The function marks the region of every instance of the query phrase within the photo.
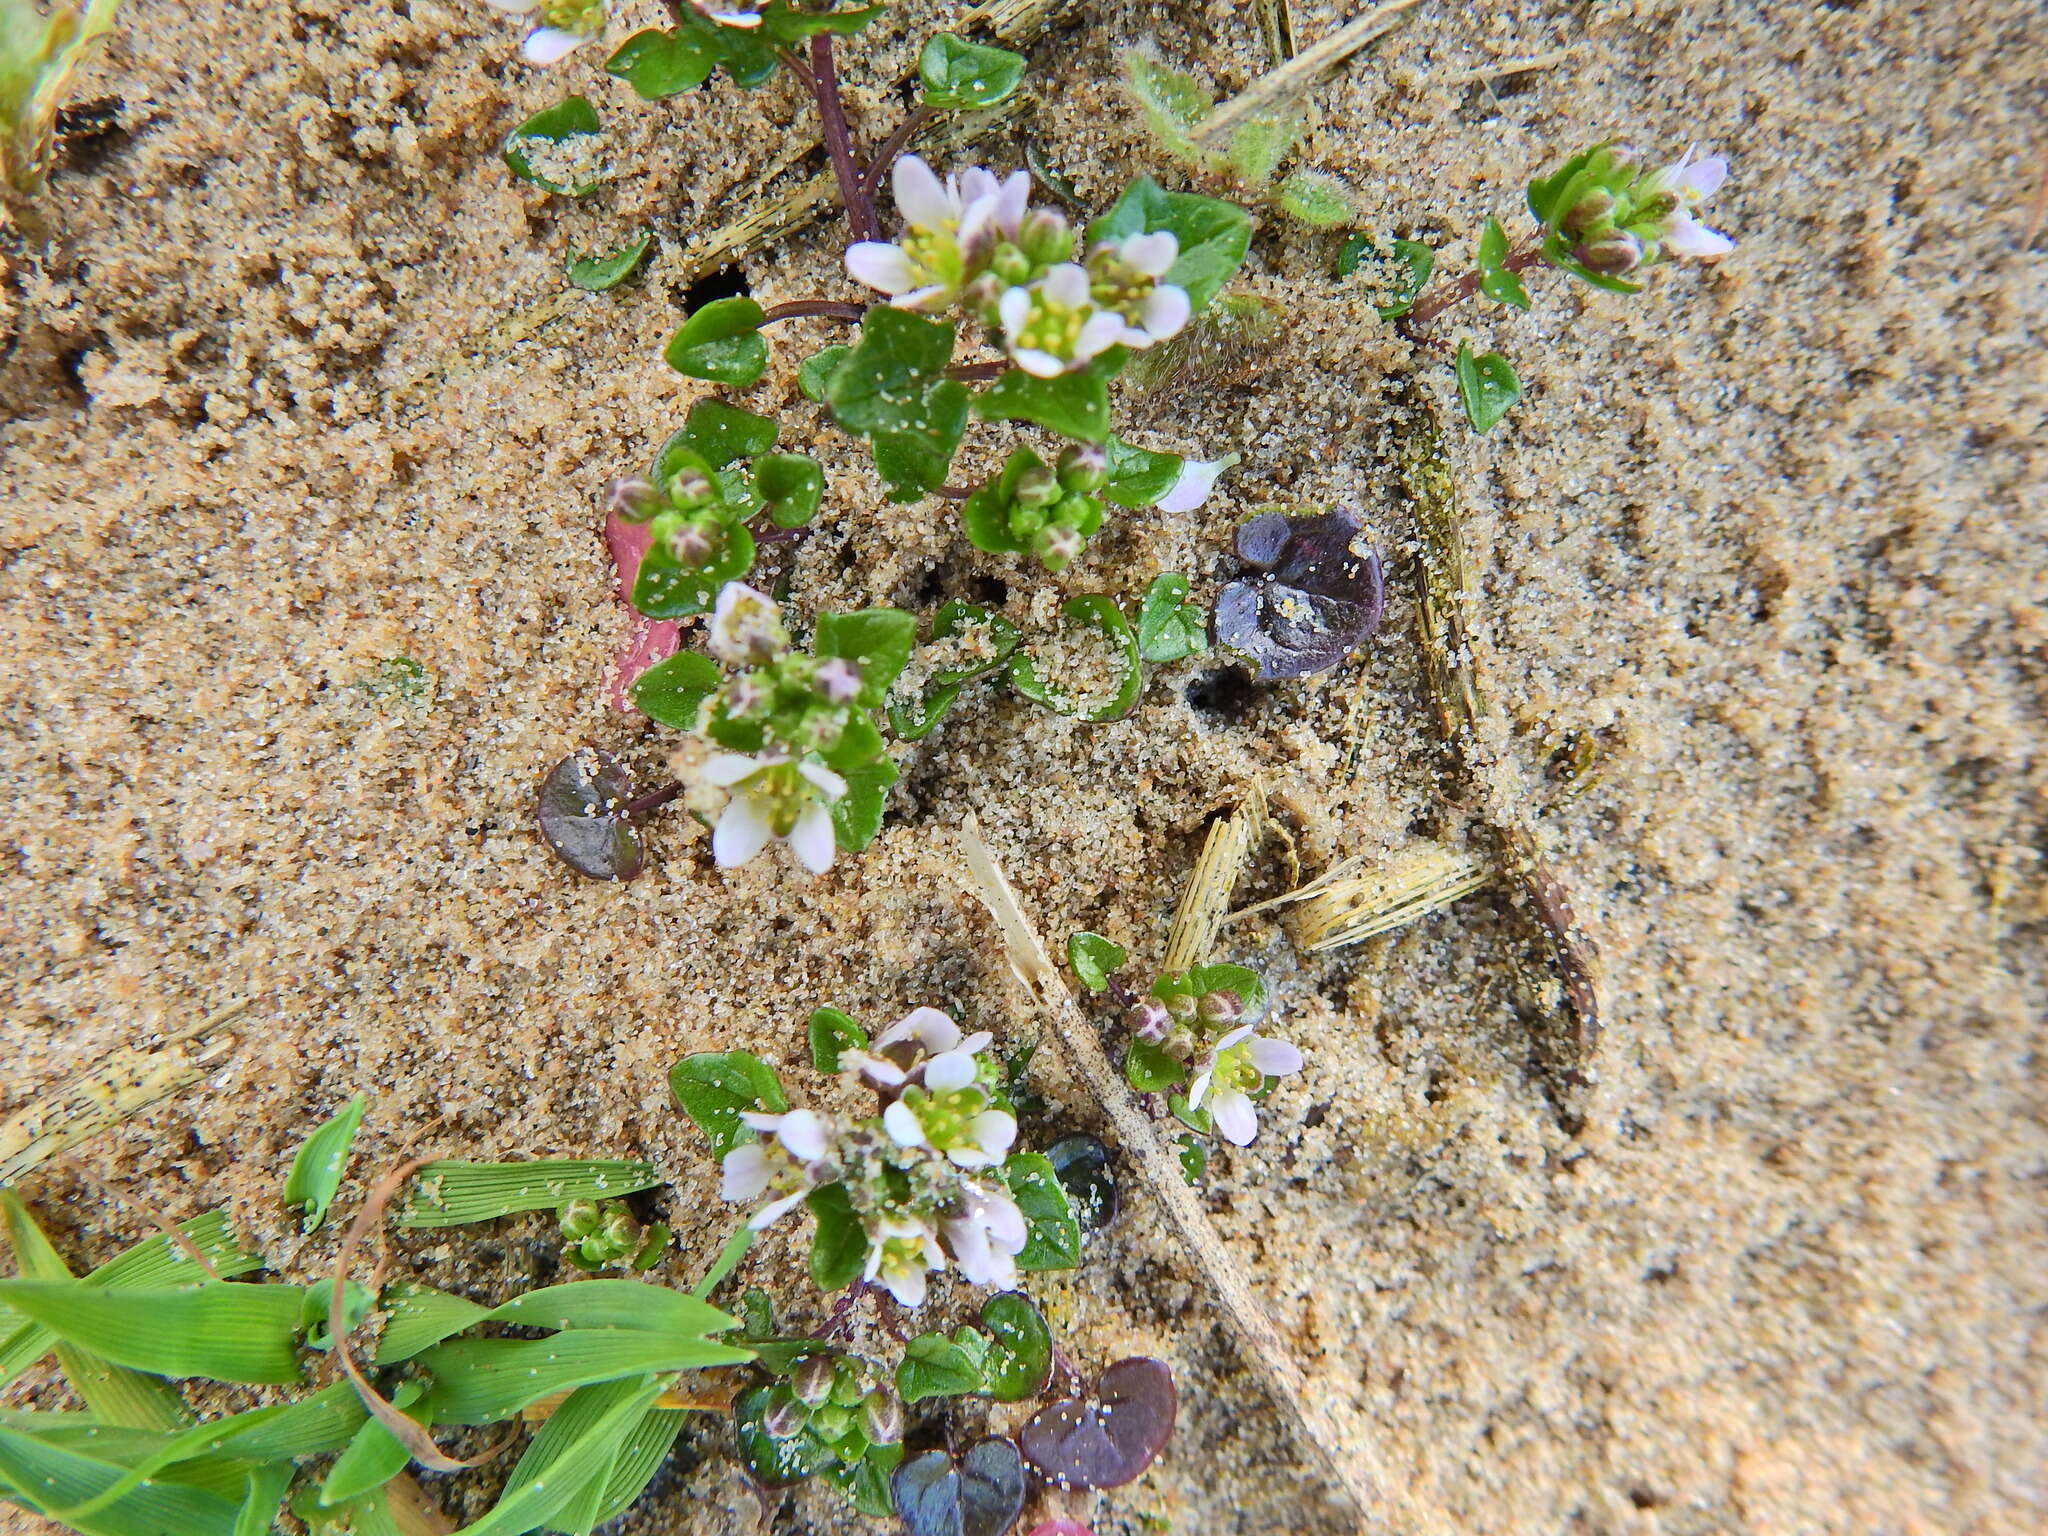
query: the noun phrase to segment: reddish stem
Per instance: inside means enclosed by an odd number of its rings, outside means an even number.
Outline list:
[[[915,136],[931,121],[935,114],[928,107],[920,106],[907,116],[905,120],[891,135],[872,159],[863,178],[863,191],[871,200],[883,177]]]
[[[854,157],[850,128],[839,92],[831,32],[819,32],[811,38],[810,88],[815,99],[825,142],[854,241],[875,239],[880,230]]]
[[[630,800],[624,808],[624,814],[628,820],[635,822],[670,802],[680,794],[684,786],[679,782],[674,782]]]
[[[810,317],[825,317],[857,322],[862,320],[868,306],[854,302],[817,299],[786,302],[772,306],[764,311],[761,324],[769,324],[780,320]]]
[[[995,380],[1008,371],[1010,364],[1005,361],[994,362],[972,363],[952,365],[945,370],[944,375],[947,379],[965,382],[982,382]]]
[[[1434,290],[1420,299],[1405,317],[1410,331],[1420,331],[1440,314],[1469,298],[1479,290],[1483,274],[1476,269],[1453,282],[1437,284]],[[1540,244],[1533,241],[1510,252],[1501,263],[1502,270],[1519,272],[1544,263]]]
[[[949,484],[945,484],[932,490],[929,494],[944,499],[955,501],[966,501],[973,493],[970,488]]]

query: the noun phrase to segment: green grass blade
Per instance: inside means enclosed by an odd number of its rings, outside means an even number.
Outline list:
[[[206,1377],[219,1381],[271,1384],[297,1383],[302,1377],[294,1345],[304,1298],[300,1287],[285,1285],[212,1283],[189,1288],[110,1291],[72,1282],[0,1281],[0,1299],[70,1342],[88,1341],[93,1351],[116,1363],[170,1377]]]
[[[0,1426],[0,1492],[36,1514],[85,1502],[123,1477],[123,1468]],[[74,1523],[74,1529],[89,1536],[236,1536],[238,1502],[187,1484],[161,1480],[133,1489],[102,1512]]]
[[[378,1489],[407,1467],[411,1453],[380,1423],[372,1420],[364,1423],[346,1449],[335,1461],[320,1489],[320,1503],[330,1507],[345,1503]]]
[[[380,1303],[388,1316],[373,1360],[380,1366],[401,1362],[490,1316],[489,1309],[460,1297],[425,1286],[409,1285],[388,1288]]]
[[[685,1409],[649,1409],[621,1445],[592,1525],[604,1525],[618,1516],[639,1497],[667,1459],[686,1417]]]
[[[219,1451],[237,1459],[262,1462],[279,1461],[333,1452],[344,1448],[368,1417],[352,1384],[343,1380],[305,1397],[267,1418],[249,1412],[213,1422],[220,1439]]]
[[[695,1336],[723,1331],[738,1326],[735,1319],[693,1296],[654,1283],[624,1279],[593,1279],[557,1285],[520,1295],[487,1313],[488,1320],[554,1329],[598,1329],[617,1328]]]
[[[295,1156],[283,1193],[284,1203],[303,1212],[303,1231],[310,1232],[320,1227],[344,1177],[352,1144],[366,1111],[367,1099],[359,1092],[334,1116],[308,1136]]]
[[[418,1364],[435,1377],[428,1399],[436,1424],[482,1424],[503,1420],[533,1402],[563,1390],[632,1375],[746,1363],[754,1357],[750,1351],[697,1338],[648,1333],[634,1330],[568,1332],[543,1340],[474,1339],[442,1344],[418,1357]]]
[[[269,1536],[295,1473],[295,1468],[288,1464],[273,1464],[252,1469],[248,1472],[244,1501],[234,1527],[234,1536]]]
[[[568,1505],[584,1506],[583,1496],[593,1482],[606,1488],[622,1439],[658,1396],[662,1384],[649,1375],[640,1376],[582,1388],[558,1408],[526,1450],[491,1512],[464,1529],[463,1536],[515,1536],[546,1524]],[[602,1493],[585,1505],[593,1512]]]
[[[445,1227],[493,1219],[518,1212],[558,1208],[572,1199],[610,1199],[653,1187],[663,1182],[649,1163],[639,1161],[542,1159],[515,1163],[488,1164],[444,1161],[425,1164],[414,1177],[410,1201],[398,1216],[397,1225],[408,1228]]]

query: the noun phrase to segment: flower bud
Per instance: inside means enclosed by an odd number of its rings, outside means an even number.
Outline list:
[[[1012,498],[1016,504],[1030,508],[1043,508],[1059,500],[1061,492],[1054,472],[1042,465],[1032,465],[1021,473],[1015,483]]]
[[[643,1233],[638,1222],[627,1211],[619,1210],[606,1221],[600,1234],[605,1243],[616,1253],[624,1254],[637,1247]]]
[[[649,522],[663,507],[660,491],[649,481],[640,477],[623,477],[612,480],[607,489],[606,502],[607,510],[624,522],[636,524]]]
[[[868,1385],[860,1368],[849,1360],[841,1360],[836,1374],[831,1399],[838,1407],[851,1408],[859,1406],[868,1394]]]
[[[706,640],[713,654],[731,666],[756,665],[777,659],[789,649],[789,637],[778,607],[771,598],[739,582],[729,582],[720,592]]]
[[[791,1379],[792,1388],[797,1398],[806,1404],[814,1406],[823,1403],[829,1398],[836,1380],[837,1364],[830,1354],[808,1357],[798,1365]]]
[[[1104,450],[1096,444],[1068,446],[1059,456],[1056,473],[1060,486],[1071,492],[1091,493],[1100,489],[1108,482],[1107,458]]]
[[[1197,1016],[1206,1025],[1233,1025],[1240,1017],[1243,1011],[1240,999],[1233,991],[1217,990],[1204,994],[1198,1001],[1196,1007]]]
[[[851,662],[843,658],[834,657],[818,662],[812,678],[812,686],[819,695],[834,705],[852,704],[859,696],[861,685],[860,673]]]
[[[989,274],[1005,288],[1023,285],[1029,281],[1034,271],[1032,259],[1016,245],[1006,244],[995,250],[989,266]]]
[[[701,469],[685,464],[670,476],[668,486],[670,500],[678,509],[693,510],[711,499],[715,488],[712,481]]]
[[[701,568],[709,564],[718,554],[723,541],[720,528],[706,519],[684,523],[670,534],[666,542],[668,552],[679,564],[693,568]]]
[[[866,1401],[863,1411],[863,1426],[869,1440],[876,1445],[894,1444],[902,1438],[903,1412],[899,1400],[886,1388],[878,1388]]]
[[[603,1219],[603,1213],[597,1202],[586,1198],[568,1200],[560,1209],[559,1218],[560,1230],[564,1236],[574,1239],[582,1239],[595,1232]]]
[[[1060,571],[1082,552],[1086,542],[1077,530],[1067,525],[1054,525],[1041,530],[1032,540],[1032,552],[1049,571]]]
[[[1589,270],[1608,275],[1621,275],[1632,271],[1642,263],[1643,247],[1639,239],[1625,231],[1615,230],[1597,241],[1577,247],[1573,253],[1576,259]]]
[[[841,1440],[852,1426],[853,1418],[851,1410],[829,1403],[811,1412],[810,1424],[814,1434],[829,1444]]]
[[[805,752],[827,753],[838,745],[845,732],[846,722],[844,715],[837,710],[821,710],[807,713],[794,734],[797,742]]]
[[[1048,519],[1044,511],[1034,508],[1016,506],[1011,508],[1006,521],[1010,533],[1013,538],[1028,543],[1045,525]]]
[[[732,679],[723,693],[727,715],[737,718],[748,716],[761,708],[770,700],[770,691],[756,673],[744,673]]]
[[[761,1417],[761,1429],[774,1440],[790,1440],[804,1429],[810,1416],[804,1404],[791,1397],[782,1397],[772,1401]]]
[[[1163,1039],[1173,1026],[1173,1018],[1159,1001],[1149,999],[1136,1004],[1126,1015],[1126,1026],[1135,1037],[1153,1042]]]
[[[1073,243],[1072,229],[1065,217],[1055,209],[1041,207],[1031,210],[1021,223],[1017,237],[1018,246],[1033,264],[1040,266],[1052,265],[1066,260],[1072,255]]]
[[[1582,237],[1598,230],[1609,220],[1616,206],[1616,198],[1604,189],[1595,188],[1582,197],[1560,221],[1560,227],[1572,236]]]

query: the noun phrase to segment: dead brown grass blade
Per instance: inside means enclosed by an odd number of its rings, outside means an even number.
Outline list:
[[[1253,82],[1248,88],[1218,107],[1193,129],[1190,136],[1197,150],[1205,156],[1226,153],[1238,129],[1247,123],[1282,112],[1368,44],[1389,33],[1406,20],[1406,14],[1421,0],[1393,0],[1357,17]]]

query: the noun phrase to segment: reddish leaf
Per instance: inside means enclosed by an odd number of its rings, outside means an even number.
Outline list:
[[[1099,1376],[1094,1400],[1068,1399],[1052,1404],[1029,1420],[1016,1438],[1025,1457],[1050,1481],[1064,1487],[1116,1487],[1134,1480],[1147,1468],[1169,1441],[1175,1424],[1177,1396],[1170,1367],[1155,1359],[1135,1356],[1112,1364]]]
[[[612,707],[627,713],[640,713],[630,698],[630,685],[648,668],[676,653],[680,646],[680,622],[650,619],[631,609],[630,597],[642,560],[651,544],[651,525],[624,522],[615,511],[608,514],[603,533],[618,576],[618,595],[631,614],[633,627],[616,660],[610,691]]]

